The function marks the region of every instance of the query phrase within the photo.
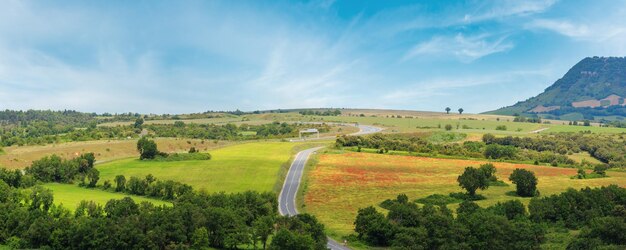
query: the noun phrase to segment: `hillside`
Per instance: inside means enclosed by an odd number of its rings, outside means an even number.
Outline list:
[[[577,119],[592,119],[596,120],[607,119],[611,116],[626,116],[626,104],[623,99],[626,95],[626,57],[588,57],[576,64],[560,79],[540,94],[527,100],[519,102],[512,106],[506,107],[486,113],[507,115],[518,114],[538,115],[544,117],[576,120]]]

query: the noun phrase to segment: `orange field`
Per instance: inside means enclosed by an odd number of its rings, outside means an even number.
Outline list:
[[[332,236],[345,236],[353,232],[353,223],[358,209],[372,205],[377,205],[385,199],[394,198],[400,193],[405,193],[412,200],[434,194],[447,194],[451,192],[462,192],[456,180],[466,166],[479,166],[483,161],[432,158],[405,156],[397,156],[366,153],[352,153],[332,154],[320,154],[318,164],[308,173],[306,192],[304,196],[304,210],[317,216],[326,226]],[[570,187],[577,188],[615,184],[626,186],[626,172],[607,172],[610,177],[584,180],[575,180],[569,178],[577,173],[575,169],[495,162],[498,178],[510,184],[508,177],[515,168],[525,168],[534,171],[539,180],[538,188],[542,195],[552,194],[561,192]],[[488,198],[477,203],[483,206],[488,206],[500,201],[519,198],[508,196],[506,192],[516,190],[513,184],[503,187],[498,186],[477,192]],[[459,205],[453,204],[449,208],[455,209]],[[522,202],[527,203],[529,199],[525,198]]]

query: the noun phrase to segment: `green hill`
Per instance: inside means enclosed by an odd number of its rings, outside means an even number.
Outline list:
[[[592,120],[611,119],[623,119],[626,115],[626,104],[623,99],[626,95],[626,57],[588,57],[576,64],[560,79],[542,93],[527,100],[519,102],[514,105],[486,113],[495,114],[510,115],[517,114],[536,115],[544,117],[563,119],[576,119],[580,118]]]

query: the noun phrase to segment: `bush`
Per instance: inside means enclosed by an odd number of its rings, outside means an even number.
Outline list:
[[[503,146],[495,144],[488,144],[485,149],[484,156],[489,159],[514,159],[516,155],[517,149],[512,146]]]
[[[487,198],[479,194],[469,195],[468,193],[458,192],[456,193],[450,193],[449,196],[453,198],[465,201],[474,201],[483,200]]]
[[[433,194],[426,197],[422,198],[416,200],[417,203],[425,204],[429,204],[439,206],[444,206],[448,204],[463,202],[463,199],[460,199],[449,196],[438,194]]]
[[[181,161],[202,160],[209,160],[212,158],[211,154],[207,153],[172,153],[174,154],[169,154],[165,156],[158,156],[153,159],[153,161],[162,161],[166,162],[173,161]]]
[[[507,129],[507,126],[505,125],[499,125],[498,126],[497,125],[495,129],[497,130],[504,131],[508,130]]]

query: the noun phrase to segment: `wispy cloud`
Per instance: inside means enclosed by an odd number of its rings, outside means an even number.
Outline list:
[[[468,37],[458,33],[455,37],[447,37],[437,36],[428,41],[417,44],[404,55],[403,59],[404,61],[409,60],[418,56],[426,55],[445,56],[453,56],[463,62],[471,62],[475,60],[488,55],[505,51],[512,49],[514,46],[513,42],[506,41],[506,36],[497,37],[493,37],[487,34],[484,34]]]
[[[568,37],[576,39],[601,42],[626,33],[626,28],[621,25],[617,25],[603,21],[597,22],[575,23],[569,20],[553,19],[535,19],[524,26],[528,29],[537,30],[549,30]],[[626,16],[623,20],[626,21]]]
[[[382,94],[376,101],[388,107],[393,107],[400,104],[409,104],[413,106],[418,106],[422,105],[431,107],[437,103],[432,100],[445,99],[447,103],[466,103],[463,105],[476,109],[476,105],[481,105],[476,103],[468,103],[463,99],[458,97],[459,94],[468,96],[469,90],[479,90],[479,94],[472,95],[472,98],[485,101],[487,98],[491,100],[507,98],[503,96],[492,96],[490,89],[500,88],[507,89],[513,89],[517,87],[525,88],[531,85],[537,85],[537,82],[546,81],[552,77],[554,73],[552,68],[547,67],[545,68],[526,70],[517,70],[479,75],[467,74],[426,79],[411,83],[401,88],[394,88]],[[531,91],[531,95],[537,94]],[[491,103],[482,105],[493,105]],[[530,83],[527,85],[521,84],[524,83]],[[543,84],[538,84],[539,88]],[[522,96],[526,98],[529,96]]]
[[[503,1],[498,1],[486,2],[482,5],[478,5],[479,7],[466,13],[463,17],[463,21],[467,23],[470,22],[477,22],[495,19],[499,19],[512,16],[526,16],[544,12],[554,5],[559,0],[539,0],[517,1],[501,0]]]
[[[527,28],[536,29],[544,29],[553,31],[563,35],[571,37],[578,38],[588,37],[590,34],[590,30],[588,26],[583,24],[581,25],[576,25],[569,21],[561,20],[540,19],[536,19],[526,25]]]

